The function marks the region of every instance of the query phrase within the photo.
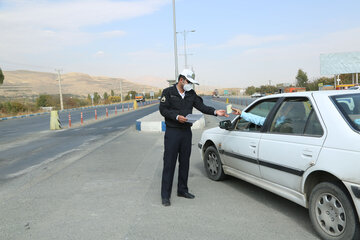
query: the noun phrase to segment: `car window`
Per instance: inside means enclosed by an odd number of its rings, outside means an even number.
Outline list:
[[[284,101],[281,105],[274,118],[271,124],[269,132],[274,133],[286,134],[301,135],[321,136],[323,134],[323,130],[309,99],[305,98],[289,98]]]
[[[248,110],[246,112],[254,114],[266,118],[269,113],[275,105],[278,99],[274,98],[275,99],[267,99],[260,102],[253,106]],[[260,131],[260,130],[262,126],[258,126],[245,120],[241,118],[239,118],[236,125],[235,130],[250,131]]]
[[[360,94],[348,94],[344,95],[337,95],[332,97],[332,99],[334,103],[337,107],[338,109],[350,126],[352,126],[355,130],[360,131]]]
[[[304,135],[315,136],[322,136],[324,132],[323,131],[322,127],[315,111],[312,109],[309,116],[306,126],[305,125]]]

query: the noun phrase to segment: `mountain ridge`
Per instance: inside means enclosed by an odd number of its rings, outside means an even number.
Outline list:
[[[106,91],[109,95],[113,89],[116,95],[120,95],[120,81],[122,84],[122,91],[125,96],[130,91],[143,92],[147,93],[151,91],[158,92],[161,88],[130,81],[120,77],[92,76],[85,73],[73,72],[61,74],[61,85],[63,94],[70,94],[82,96],[86,96],[97,91],[102,96]],[[56,73],[42,72],[26,70],[16,70],[14,71],[3,71],[5,78],[3,85],[0,86],[0,95],[7,97],[32,96],[40,94],[59,94],[58,76]]]

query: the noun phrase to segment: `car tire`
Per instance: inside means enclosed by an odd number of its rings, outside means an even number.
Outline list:
[[[327,182],[322,182],[314,187],[310,195],[309,206],[309,213],[312,224],[315,230],[322,239],[329,240],[342,240],[359,239],[359,226],[357,214],[350,198],[343,187],[333,183]]]
[[[208,176],[211,180],[218,181],[224,179],[225,175],[225,174],[222,167],[222,163],[218,152],[215,147],[211,146],[209,146],[206,150],[204,154],[204,164],[205,170]]]

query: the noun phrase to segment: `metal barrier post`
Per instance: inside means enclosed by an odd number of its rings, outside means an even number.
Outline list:
[[[71,116],[70,112],[68,116],[69,120],[69,129],[71,126]]]

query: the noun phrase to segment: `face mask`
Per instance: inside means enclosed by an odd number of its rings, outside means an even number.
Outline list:
[[[189,91],[193,89],[193,84],[185,84],[183,88],[184,88],[185,91]]]

